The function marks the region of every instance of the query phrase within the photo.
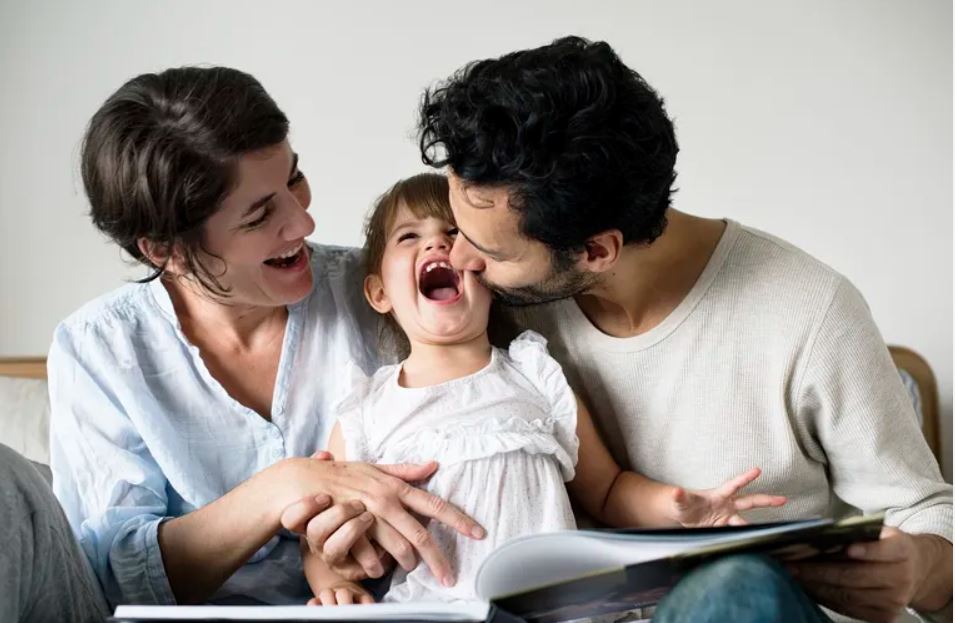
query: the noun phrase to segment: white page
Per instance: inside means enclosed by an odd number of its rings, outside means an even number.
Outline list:
[[[828,523],[827,519],[716,535],[636,535],[620,533],[588,531],[565,531],[520,537],[507,542],[490,554],[479,569],[475,582],[476,595],[488,600],[597,572],[670,556],[694,547],[752,538],[756,536],[776,534]]]
[[[487,617],[489,606],[485,601],[447,603],[431,602],[396,604],[345,605],[332,607],[310,606],[150,606],[122,605],[117,607],[113,617],[147,621],[151,619],[198,620],[208,619],[248,621],[263,620],[315,620],[360,621],[364,620],[391,621],[413,619],[427,621],[484,621]]]

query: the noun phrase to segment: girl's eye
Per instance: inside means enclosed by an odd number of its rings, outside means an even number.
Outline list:
[[[270,217],[273,210],[272,206],[270,205],[266,205],[262,215],[258,218],[245,224],[245,229],[254,229],[264,224],[268,219]]]
[[[456,237],[458,233],[458,229],[456,227],[452,227],[447,231],[447,235],[451,237]]]
[[[399,237],[397,242],[400,243],[404,242],[405,240],[418,238],[418,234],[412,232],[408,232],[403,234]]]
[[[290,178],[287,184],[289,188],[293,187],[302,182],[306,178],[301,170],[297,170],[295,174]]]

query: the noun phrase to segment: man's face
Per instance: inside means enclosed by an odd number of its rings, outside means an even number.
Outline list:
[[[544,303],[569,297],[586,290],[595,283],[597,277],[593,273],[581,271],[577,264],[577,254],[557,254],[540,241],[530,239],[520,234],[518,213],[508,207],[508,191],[502,187],[482,187],[466,184],[453,173],[449,173],[450,202],[459,232],[450,255],[450,261],[456,269],[470,271],[501,300],[508,305],[530,305]]]

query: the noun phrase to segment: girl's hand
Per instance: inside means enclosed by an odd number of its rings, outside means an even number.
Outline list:
[[[700,491],[693,491],[677,487],[673,490],[671,503],[673,520],[684,527],[730,526],[739,526],[748,524],[738,512],[755,508],[783,506],[787,501],[784,496],[761,494],[739,495],[739,491],[756,479],[761,473],[760,468],[754,468],[713,489]]]
[[[326,606],[361,604],[371,604],[375,603],[374,598],[360,585],[353,582],[344,581],[335,585],[322,589],[317,597],[314,597],[307,602],[307,605]]]

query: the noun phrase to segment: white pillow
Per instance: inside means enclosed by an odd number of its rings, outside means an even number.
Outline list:
[[[30,460],[45,464],[49,464],[49,422],[50,410],[46,380],[0,377],[0,443],[9,446]]]

